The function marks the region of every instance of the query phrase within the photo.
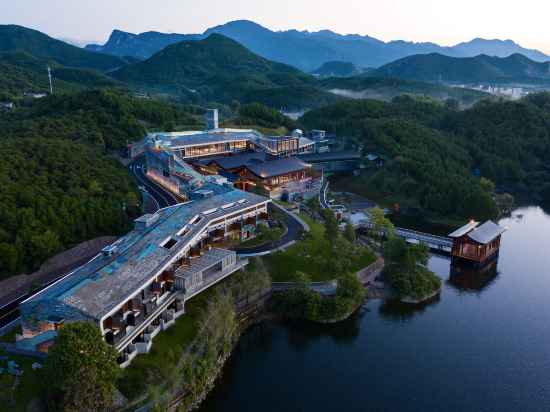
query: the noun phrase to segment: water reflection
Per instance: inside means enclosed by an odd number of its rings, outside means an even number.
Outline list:
[[[360,334],[361,321],[367,310],[362,308],[345,321],[334,324],[320,324],[312,322],[296,320],[288,321],[288,341],[291,346],[298,351],[307,350],[311,344],[316,343],[320,338],[329,337],[335,344],[351,344]]]
[[[382,317],[390,320],[407,321],[425,312],[429,307],[436,306],[441,300],[440,293],[427,301],[414,305],[403,303],[398,300],[385,300],[379,308],[379,313]]]
[[[473,293],[478,294],[485,290],[495,282],[499,275],[497,268],[497,260],[491,262],[483,268],[477,269],[461,265],[451,265],[449,278],[447,283],[462,293]]]

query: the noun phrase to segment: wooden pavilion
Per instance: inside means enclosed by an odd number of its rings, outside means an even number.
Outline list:
[[[494,259],[498,256],[502,234],[504,233],[506,229],[491,221],[487,221],[480,226],[479,222],[472,221],[458,229],[448,236],[454,240],[451,253],[453,263],[461,261],[472,264],[476,266],[482,266]]]

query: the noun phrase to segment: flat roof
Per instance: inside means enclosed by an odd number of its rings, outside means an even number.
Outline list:
[[[245,141],[254,140],[261,136],[257,131],[246,129],[213,129],[215,130],[203,131],[175,132],[171,133],[153,133],[148,136],[161,142],[161,146],[172,148],[172,149],[214,144],[223,143],[234,141]]]
[[[118,240],[111,247],[113,253],[109,256],[101,254],[61,281],[46,289],[26,302],[35,302],[47,300],[57,300],[75,308],[91,317],[99,320],[114,308],[127,299],[145,283],[150,280],[169,259],[186,247],[192,238],[201,231],[210,221],[269,201],[267,198],[251,193],[228,188],[221,193],[221,186],[214,196],[160,210],[156,213],[159,217],[157,223],[142,231],[134,230]],[[163,242],[171,238],[178,241],[170,250],[162,246]],[[177,235],[186,224],[191,229],[181,237]],[[197,215],[201,215],[201,220],[192,225],[188,223]],[[226,208],[221,207],[232,203],[232,207]],[[211,213],[202,215],[206,210]]]
[[[236,252],[217,248],[213,248],[200,257],[192,259],[191,260],[190,266],[179,269],[175,274],[176,277],[180,277],[185,278],[210,268],[228,256],[236,254]]]

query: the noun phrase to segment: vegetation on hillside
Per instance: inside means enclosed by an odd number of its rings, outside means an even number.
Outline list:
[[[546,83],[550,82],[550,63],[535,62],[521,54],[516,53],[504,58],[485,55],[480,55],[466,58],[452,57],[436,53],[420,54],[409,56],[387,64],[374,71],[373,76],[386,77],[432,82],[471,83],[487,82],[491,84],[513,82],[530,83]]]
[[[364,153],[375,153],[386,159],[385,166],[378,168],[366,161],[367,169],[360,177],[347,180],[353,189],[368,196],[399,203],[403,207],[417,208],[438,216],[485,219],[496,216],[497,210],[487,185],[482,185],[482,177],[495,182],[497,191],[508,191],[520,196],[544,202],[550,201],[550,172],[546,166],[550,157],[550,93],[530,96],[518,102],[484,101],[465,111],[457,111],[453,105],[445,105],[404,96],[387,103],[372,100],[343,102],[321,109],[309,112],[300,120],[306,128],[319,127],[335,133],[346,141],[362,146]]]
[[[50,93],[47,67],[51,67],[52,73],[54,90],[56,94],[74,92],[87,88],[94,88],[113,87],[117,85],[116,81],[94,70],[63,67],[47,60],[37,58],[29,54],[20,52],[0,53],[0,71],[2,75],[0,79],[0,100],[19,100],[27,93]]]
[[[258,102],[275,107],[285,107],[289,108],[315,106],[336,101],[337,97],[318,89],[313,78],[292,67],[265,59],[256,55],[238,43],[220,35],[214,34],[203,40],[195,41],[185,41],[169,46],[145,61],[125,67],[113,73],[114,77],[136,87],[176,95],[185,100],[198,102],[211,101],[226,103],[236,99],[243,103]]]
[[[124,60],[118,57],[99,53],[94,53],[52,38],[41,32],[24,27],[13,25],[0,25],[0,52],[18,52],[23,51],[41,59],[51,60],[61,65],[69,67],[89,68],[104,71],[117,68],[127,64]]]
[[[259,103],[251,103],[239,107],[237,117],[232,122],[236,125],[247,126],[256,125],[265,128],[276,129],[280,127],[284,127],[289,131],[296,127],[296,122],[276,110]]]
[[[34,270],[49,257],[82,241],[102,235],[121,234],[130,228],[130,218],[138,213],[138,195],[133,182],[124,167],[115,161],[82,144],[56,139],[29,138],[25,139],[0,139],[0,277]]]
[[[37,137],[45,139],[65,139],[87,143],[108,150],[119,150],[125,148],[128,143],[141,139],[146,135],[146,127],[173,128],[176,124],[194,125],[198,122],[191,109],[182,106],[165,103],[160,101],[134,98],[116,90],[91,90],[74,94],[50,96],[36,101],[11,113],[0,115],[0,127],[3,136],[16,138],[29,137]]]

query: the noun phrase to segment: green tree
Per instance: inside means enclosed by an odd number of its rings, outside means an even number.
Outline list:
[[[352,243],[356,241],[356,234],[355,229],[354,229],[352,224],[348,222],[345,227],[344,236],[349,242],[353,242]]]
[[[109,409],[113,403],[115,388],[115,382],[120,370],[116,361],[117,355],[116,351],[103,340],[97,326],[90,322],[80,322],[67,325],[60,330],[54,345],[50,350],[44,368],[44,381],[48,398],[49,410],[54,411],[74,412],[81,411],[96,411]]]
[[[387,238],[391,238],[394,236],[395,228],[392,222],[386,217],[384,211],[380,208],[377,207],[370,209],[369,214],[372,225],[371,231],[376,238],[380,238],[382,232]]]
[[[339,234],[338,222],[335,215],[331,209],[327,208],[322,210],[322,214],[325,222],[325,237],[328,241],[332,243],[338,238]]]

